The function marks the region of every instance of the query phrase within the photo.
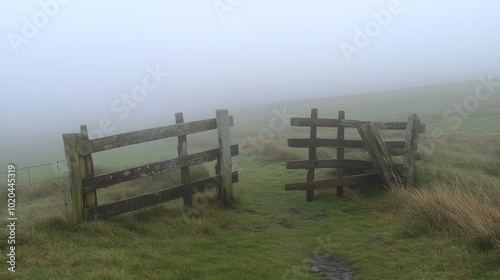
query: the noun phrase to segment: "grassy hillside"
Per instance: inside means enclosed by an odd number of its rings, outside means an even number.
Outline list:
[[[236,206],[227,210],[217,203],[212,192],[196,195],[194,209],[183,209],[182,199],[104,221],[76,224],[68,223],[70,193],[65,179],[27,188],[20,188],[18,192],[18,266],[15,274],[8,272],[6,262],[0,272],[0,279],[322,279],[322,274],[310,272],[320,259],[339,260],[352,266],[357,279],[499,279],[500,275],[500,128],[499,118],[500,95],[494,94],[487,100],[481,101],[476,109],[455,128],[456,122],[447,122],[443,116],[445,111],[474,94],[476,82],[410,89],[385,93],[307,100],[270,105],[233,112],[236,125],[232,131],[235,143],[240,143],[241,155],[235,158],[235,167],[240,173],[240,182],[235,184]],[[286,139],[290,136],[305,136],[309,132],[304,128],[293,128],[281,121],[278,112],[307,117],[312,107],[319,108],[320,117],[335,117],[338,110],[345,110],[348,119],[387,121],[406,120],[408,113],[417,113],[428,126],[427,133],[420,139],[422,150],[426,152],[425,160],[418,164],[418,179],[415,185],[388,191],[383,186],[373,185],[348,187],[343,198],[336,198],[334,190],[316,191],[314,203],[305,202],[305,192],[284,192],[284,183],[305,180],[305,170],[285,170],[284,161],[305,157],[305,151],[286,148]],[[176,156],[175,141],[156,141],[148,144],[101,154],[94,158],[98,173]],[[178,171],[163,175],[123,184],[98,192],[100,202],[110,201],[175,184],[180,181]],[[189,137],[189,151],[194,152],[217,145],[215,138],[209,133],[200,137]],[[195,168],[194,177],[202,177],[213,173],[213,163]],[[366,157],[365,153],[347,150],[347,156]],[[322,149],[322,157],[336,156],[334,150]],[[323,130],[319,134],[335,136],[335,130]],[[7,244],[3,241],[0,245],[2,256],[6,254]],[[318,177],[331,177],[331,170],[325,170]],[[0,209],[6,209],[6,200],[1,200]],[[346,132],[351,137],[356,137],[356,130]],[[4,236],[9,235],[5,227],[0,232]]]

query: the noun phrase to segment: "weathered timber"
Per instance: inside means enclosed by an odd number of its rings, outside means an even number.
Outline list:
[[[71,191],[73,214],[73,218],[76,223],[81,222],[83,218],[83,203],[82,180],[85,174],[82,174],[82,169],[80,165],[80,161],[79,156],[76,150],[77,145],[83,138],[81,133],[75,133],[73,134],[63,134],[63,138],[65,153],[66,160],[68,169],[69,181]]]
[[[343,168],[364,169],[370,169],[375,167],[371,161],[363,160],[336,159],[330,160],[304,160],[290,161],[286,163],[286,169],[304,169],[327,168],[335,168],[339,169]]]
[[[403,164],[394,164],[391,156],[403,156],[410,157],[414,160],[422,159],[422,155],[416,152],[416,147],[413,154],[408,150],[409,145],[409,130],[419,133],[425,133],[426,126],[420,123],[416,124],[409,121],[405,122],[374,122],[351,120],[345,120],[345,111],[339,111],[338,119],[321,119],[313,115],[309,118],[291,118],[291,126],[300,126],[313,128],[317,131],[317,127],[332,127],[337,128],[337,139],[319,138],[315,135],[308,138],[288,139],[288,147],[304,148],[331,147],[337,148],[337,159],[321,160],[311,160],[289,161],[286,165],[287,169],[308,169],[308,181],[284,185],[287,190],[304,190],[311,192],[319,188],[337,188],[337,196],[342,195],[342,186],[350,184],[382,183],[389,187],[402,181],[399,175],[403,173]],[[361,148],[369,151],[371,161],[355,160],[345,160],[344,148]],[[310,171],[318,168],[335,168],[337,178],[314,181],[314,177],[309,182]],[[405,141],[382,141],[378,130],[396,130],[407,131]],[[367,170],[375,168],[378,173],[352,176],[343,176],[344,168],[362,169]],[[356,128],[361,136],[362,140],[345,140],[345,128]]]
[[[196,153],[185,156],[142,166],[105,174],[89,178],[83,180],[83,192],[91,192],[95,190],[128,181],[153,175],[158,175],[181,168],[206,163],[215,160],[219,157],[219,149],[212,149],[212,150]],[[238,145],[233,145],[230,152],[233,157],[239,154]]]
[[[337,127],[337,139],[341,141],[344,141],[345,137],[345,127],[341,126]],[[339,160],[343,160],[345,158],[344,149],[345,148],[337,148],[336,152],[338,161]],[[336,190],[336,193],[337,197],[342,197],[343,193],[343,186],[338,186]],[[344,171],[342,167],[336,169],[337,175],[337,177],[343,177],[344,175]],[[345,120],[345,111],[339,111],[338,114],[338,119],[341,120]]]
[[[308,118],[291,118],[291,126],[301,126],[332,127],[340,127],[357,128],[364,124],[371,122],[366,121],[351,120],[335,119],[328,119],[320,118],[316,119]],[[383,130],[406,130],[407,122],[372,122],[378,129]],[[426,127],[425,125],[420,125],[420,133],[425,133]]]
[[[227,110],[216,110],[216,121],[218,134],[219,144],[219,165],[221,180],[221,185],[219,193],[219,197],[225,206],[232,206],[234,202],[233,190],[232,169],[231,147],[230,126],[232,126],[232,122]]]
[[[385,144],[382,139],[377,128],[374,124],[363,124],[357,129],[377,171],[379,174],[384,184],[388,187],[392,187],[392,185],[396,183],[397,179],[394,168],[394,164]]]
[[[96,219],[105,219],[110,217],[137,210],[154,205],[190,195],[215,187],[220,180],[219,176],[215,176],[213,177],[204,179],[173,187],[143,195],[115,202],[105,205],[101,205],[94,208],[85,209],[84,214],[86,218],[91,220]],[[231,180],[234,182],[238,182],[238,176],[237,172],[233,172]]]
[[[298,138],[294,139],[288,139],[288,146],[294,148],[300,148],[323,147],[333,147],[354,148],[363,148],[362,141],[360,140],[343,140],[323,138],[318,138],[314,139],[308,138]]]
[[[191,122],[137,131],[131,132],[84,141],[78,144],[77,150],[80,155],[86,155],[135,144],[167,138],[180,136],[207,131],[218,128],[216,119],[209,119],[207,120],[195,121]],[[229,115],[228,120],[229,127],[234,125],[233,117]]]
[[[187,148],[187,136],[185,135],[181,135],[183,136],[178,136],[178,146],[177,148],[179,157],[183,157],[188,155]],[[190,182],[191,181],[190,174],[190,167],[188,166],[186,167],[181,167],[181,178],[182,184],[186,184]],[[192,200],[192,195],[188,195],[183,197],[184,205],[187,206],[192,206],[193,201]],[[183,113],[181,112],[175,114],[176,124],[184,123]]]
[[[411,114],[408,118],[407,125],[405,141],[405,151],[403,157],[403,165],[401,175],[402,179],[404,183],[409,184],[414,181],[415,173],[415,168],[416,152],[418,147],[419,131],[417,128],[420,126],[420,120],[416,114]]]
[[[308,159],[313,161],[317,160],[317,154],[316,147],[312,146],[310,147],[309,148],[308,155]],[[313,168],[309,168],[307,174],[307,181],[314,181],[315,177],[315,169]],[[314,197],[314,191],[315,190],[311,189],[306,191],[306,200],[310,202],[312,202]],[[311,126],[310,129],[310,138],[314,140],[317,136],[317,127],[315,126]],[[311,110],[311,119],[317,119],[318,117],[318,108],[317,110],[316,108]]]
[[[80,160],[82,161],[81,165],[82,171],[81,171],[83,175],[82,178],[83,179],[94,177],[94,166],[92,156],[91,154],[84,156],[80,156]],[[83,197],[83,207],[88,208],[97,206],[97,195],[96,190],[92,192],[84,192]],[[82,135],[82,141],[89,140],[87,126],[85,125],[81,125],[80,132]]]
[[[295,139],[288,139],[288,143],[289,147],[305,148],[316,147],[330,147],[353,148],[365,148],[364,144],[363,144],[362,140],[348,140],[340,139],[318,138],[297,138]],[[387,141],[386,145],[388,149],[402,149],[406,146],[404,141]]]
[[[292,190],[312,190],[330,188],[339,186],[361,184],[365,184],[380,183],[382,182],[378,174],[363,174],[361,175],[356,175],[344,177],[337,177],[335,178],[312,181],[289,183],[285,185],[285,190],[289,191]]]
[[[406,150],[403,148],[391,148],[393,149],[388,149],[389,154],[392,156],[402,156],[404,155]],[[415,160],[423,160],[424,157],[422,153],[418,152],[416,152],[414,156]]]
[[[400,156],[404,155],[405,151],[405,149],[403,148],[388,148],[388,151],[391,156]]]

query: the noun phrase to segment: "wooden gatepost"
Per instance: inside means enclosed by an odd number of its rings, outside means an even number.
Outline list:
[[[313,201],[314,190],[328,188],[336,188],[338,197],[342,196],[344,186],[363,184],[383,184],[388,187],[401,183],[411,184],[415,177],[415,161],[422,158],[417,152],[419,133],[425,133],[425,125],[421,125],[418,116],[412,113],[406,122],[375,122],[352,120],[345,120],[345,111],[340,111],[337,119],[330,119],[318,118],[318,109],[312,109],[310,118],[291,118],[291,126],[310,127],[309,138],[288,139],[288,146],[296,148],[309,148],[309,155],[307,160],[291,161],[287,162],[286,169],[307,169],[307,180],[303,182],[289,183],[285,185],[285,190],[305,190],[307,201]],[[344,148],[359,149],[364,149],[368,151],[371,160],[345,159]],[[406,132],[404,141],[384,141],[380,134],[379,130],[398,130]],[[317,147],[331,147],[336,148],[337,154],[335,159],[317,159],[316,151]],[[316,168],[336,168],[336,177],[327,179],[315,180],[315,172]],[[317,131],[319,127],[337,129],[337,139],[317,138]],[[361,140],[345,140],[345,128],[356,128],[360,136]],[[345,176],[344,172],[345,168],[362,170],[366,174],[351,175]],[[403,156],[403,164],[395,164],[393,157]]]
[[[68,168],[68,173],[72,196],[74,218],[76,222],[101,218],[107,218],[179,198],[183,198],[186,206],[192,206],[192,196],[199,190],[205,190],[216,185],[218,196],[222,203],[229,207],[234,203],[232,184],[238,182],[238,173],[232,171],[232,156],[238,155],[238,145],[231,145],[230,127],[234,125],[233,117],[228,115],[228,110],[216,110],[216,118],[185,123],[182,112],[175,114],[176,124],[168,126],[142,130],[89,140],[86,126],[82,125],[80,133],[63,134],[64,146]],[[178,157],[168,160],[95,176],[93,167],[92,154],[122,147],[176,136],[178,140]],[[182,184],[139,196],[118,201],[103,205],[98,205],[97,190],[121,183],[141,178],[162,174],[173,170],[180,170]],[[219,148],[192,154],[188,154],[187,145],[187,135],[215,129],[218,131]],[[189,167],[217,160],[216,171],[216,176],[195,181],[191,180]]]
[[[415,169],[416,159],[421,159],[417,152],[419,135],[421,131],[420,128],[421,126],[419,117],[415,114],[412,114],[408,117],[406,129],[405,144],[405,152],[403,156],[403,164],[401,172],[401,176],[404,184],[412,184],[415,178]]]

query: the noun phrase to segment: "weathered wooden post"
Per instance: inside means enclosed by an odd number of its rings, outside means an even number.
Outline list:
[[[187,148],[187,136],[185,135],[181,135],[183,136],[178,136],[178,155],[179,157],[186,156],[188,155]],[[187,167],[181,167],[181,176],[182,184],[186,184],[191,182],[190,174],[190,170],[189,166]],[[184,205],[187,206],[192,206],[193,202],[192,195],[188,195],[183,197]],[[179,124],[184,122],[183,113],[181,112],[175,114],[176,124]]]
[[[337,140],[342,141],[344,141],[345,137],[345,130],[344,126],[341,126],[337,127]],[[344,152],[344,148],[337,148],[337,159],[340,160],[344,160],[345,156]],[[337,197],[342,197],[343,195],[343,186],[338,186],[336,189],[336,193]],[[344,176],[344,169],[342,168],[337,168],[337,177],[340,177],[339,178]],[[338,119],[341,120],[345,120],[345,111],[339,111],[338,114]]]
[[[85,178],[93,176],[94,174],[92,159],[90,155],[84,156],[80,156],[77,150],[78,144],[85,140],[88,140],[88,135],[86,126],[82,125],[81,128],[81,133],[63,134],[63,138],[66,160],[68,168],[68,173],[71,190],[73,209],[73,214],[74,222],[78,223],[83,220],[83,208],[91,208],[97,206],[97,199],[95,191],[86,193],[83,192],[82,181]]]
[[[416,114],[410,114],[407,121],[405,141],[405,149],[403,157],[403,165],[401,175],[402,179],[405,184],[410,184],[414,181],[415,175],[415,170],[416,154],[418,146],[418,142],[420,129],[420,120]]]
[[[394,164],[385,144],[383,141],[375,124],[371,123],[366,123],[358,127],[358,131],[367,150],[373,162],[373,163],[383,182],[387,187],[392,187],[399,179],[394,171]]]
[[[234,202],[233,192],[232,169],[231,147],[230,128],[231,123],[229,117],[228,110],[216,110],[216,120],[218,133],[219,145],[219,150],[218,173],[221,177],[221,185],[219,193],[218,191],[219,197],[225,206],[232,206]]]
[[[316,161],[317,159],[317,152],[316,147],[310,147],[309,150],[308,159]],[[311,138],[313,142],[317,137],[317,126],[311,126],[310,129],[310,138]],[[313,167],[312,169],[308,169],[307,177],[307,181],[314,181],[315,177],[315,170]],[[314,190],[306,190],[306,199],[308,202],[312,202],[314,197]],[[318,117],[318,110],[319,109],[315,108],[311,110],[311,119],[317,119]]]
[[[91,178],[89,177],[94,177],[95,174],[93,161],[91,153],[84,156],[80,156],[82,163],[83,171],[83,175],[82,179]],[[97,191],[95,190],[87,192],[83,188],[83,208],[92,208],[98,206],[97,197]],[[82,124],[80,129],[82,136],[83,141],[89,141],[87,126]],[[82,217],[85,219],[92,218],[90,217]]]

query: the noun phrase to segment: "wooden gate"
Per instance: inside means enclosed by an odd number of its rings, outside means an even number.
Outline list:
[[[184,123],[182,113],[176,113],[176,124],[167,126],[131,132],[89,140],[86,126],[82,124],[80,133],[63,134],[64,144],[72,195],[74,218],[76,222],[83,220],[92,220],[98,218],[106,218],[179,198],[184,198],[184,204],[190,206],[192,202],[192,196],[197,189],[203,189],[207,186],[217,185],[218,196],[227,207],[233,204],[232,182],[238,182],[238,173],[232,171],[232,156],[238,155],[238,145],[231,146],[230,127],[234,125],[233,117],[228,115],[228,110],[216,110],[216,118]],[[173,159],[149,164],[96,176],[95,177],[92,156],[91,154],[127,146],[172,137],[178,137],[178,157]],[[97,190],[128,181],[173,171],[181,169],[182,185],[171,187],[158,191],[104,205],[97,205]],[[187,135],[215,129],[218,130],[219,148],[193,154],[187,154]],[[192,182],[190,178],[189,167],[201,164],[217,160],[216,171],[216,176]]]
[[[417,146],[419,133],[425,133],[425,125],[421,125],[418,116],[413,114],[409,116],[407,122],[374,122],[351,120],[345,120],[345,111],[339,111],[338,119],[330,119],[318,118],[318,109],[312,109],[310,118],[291,118],[291,126],[310,127],[310,138],[288,139],[288,146],[296,148],[309,148],[308,160],[290,161],[286,164],[286,169],[307,169],[307,181],[285,184],[285,190],[306,190],[306,201],[312,201],[315,189],[337,188],[337,196],[341,197],[343,193],[343,186],[360,184],[383,183],[389,187],[396,182],[408,183],[414,180],[415,160],[422,158],[417,152]],[[353,148],[366,149],[369,153],[371,160],[361,160],[345,159],[344,148]],[[400,141],[382,141],[378,130],[402,130],[406,131],[405,139]],[[317,151],[318,147],[336,147],[336,159],[317,159]],[[336,168],[336,177],[327,179],[315,180],[315,172],[316,168]],[[318,127],[325,128],[337,128],[337,138],[317,138]],[[357,128],[362,140],[345,140],[345,128]],[[358,175],[344,176],[344,168],[366,170],[376,169],[372,172]],[[394,164],[392,156],[403,156],[403,164]]]

